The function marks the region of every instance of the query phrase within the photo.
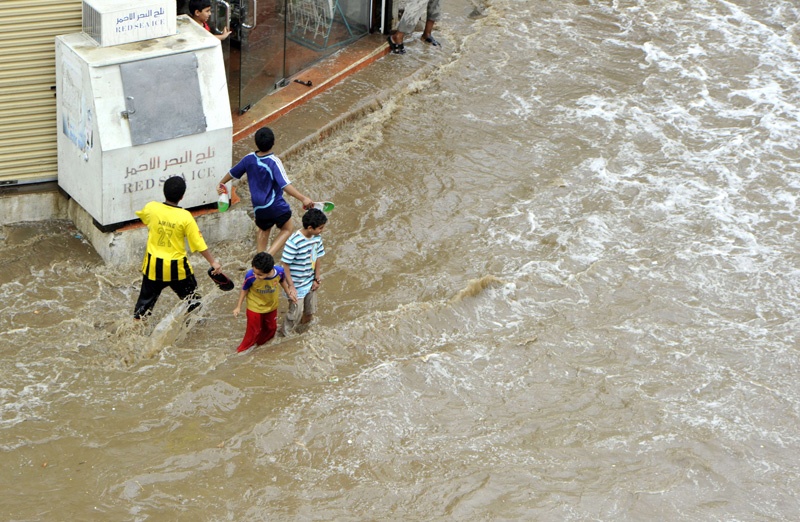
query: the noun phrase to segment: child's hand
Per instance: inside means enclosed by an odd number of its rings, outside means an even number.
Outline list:
[[[301,200],[303,207],[304,210],[308,210],[314,207],[314,203],[310,198],[306,197],[305,197]]]
[[[240,312],[240,306],[237,306],[233,311],[233,315],[237,318]]]
[[[292,285],[287,293],[287,298],[292,302],[297,303],[297,292],[296,288]]]
[[[220,183],[217,188],[217,192],[219,195],[226,194],[228,192],[226,187],[224,184]]]

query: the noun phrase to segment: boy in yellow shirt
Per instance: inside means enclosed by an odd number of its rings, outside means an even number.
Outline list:
[[[296,291],[290,287],[283,268],[275,265],[273,256],[266,252],[259,252],[253,259],[251,269],[247,271],[237,305],[233,312],[234,316],[238,316],[243,302],[247,300],[246,314],[247,318],[247,325],[244,338],[238,347],[236,352],[243,352],[255,345],[263,345],[275,336],[277,329],[277,311],[279,300],[279,287],[283,288],[291,302],[296,302]]]
[[[178,206],[186,191],[186,182],[181,176],[175,176],[166,180],[163,187],[165,202],[152,201],[136,214],[148,228],[148,240],[142,267],[143,278],[140,292],[134,311],[134,318],[138,320],[150,314],[163,289],[170,287],[181,299],[190,301],[188,312],[200,306],[200,296],[196,293],[197,283],[190,264],[186,255],[185,240],[187,240],[192,251],[200,253],[211,265],[215,274],[220,272],[221,266],[214,258],[207,246],[196,222],[190,212]]]

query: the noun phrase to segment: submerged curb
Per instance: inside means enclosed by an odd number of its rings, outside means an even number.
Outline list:
[[[349,110],[342,113],[314,132],[299,140],[280,152],[281,159],[286,160],[318,144],[343,127],[381,109],[398,93],[405,92],[409,86],[421,80],[429,77],[437,69],[438,65],[427,65],[417,70],[395,83],[391,88],[385,89],[357,103]],[[286,119],[291,118],[291,113],[282,117]]]

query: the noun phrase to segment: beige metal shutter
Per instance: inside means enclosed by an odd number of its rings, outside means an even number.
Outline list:
[[[57,168],[55,74],[55,36],[81,31],[82,2],[78,0],[0,0],[0,185],[56,180]]]

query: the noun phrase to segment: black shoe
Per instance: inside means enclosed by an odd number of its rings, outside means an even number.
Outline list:
[[[424,36],[421,38],[423,42],[430,44],[430,45],[440,47],[441,45],[433,36],[429,36],[425,37]]]
[[[405,54],[406,51],[403,43],[397,44],[393,42],[391,35],[387,37],[387,41],[389,45],[390,49],[393,54]]]

